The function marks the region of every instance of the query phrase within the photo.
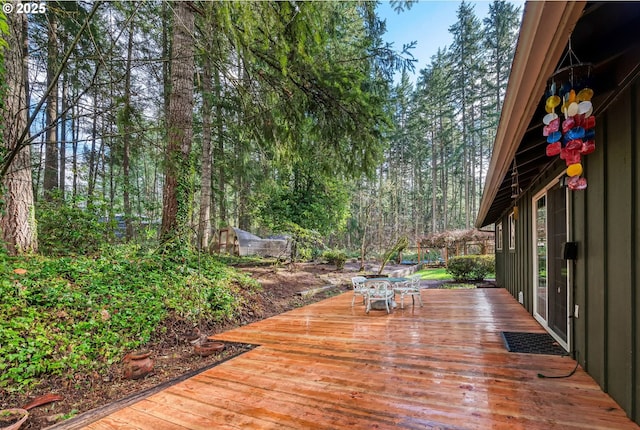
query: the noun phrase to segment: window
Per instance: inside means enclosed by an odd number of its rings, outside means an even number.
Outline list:
[[[503,247],[503,231],[502,222],[499,222],[496,226],[496,250],[498,251],[502,251]]]
[[[516,248],[516,221],[515,216],[513,211],[509,216],[508,220],[509,224],[509,249],[511,250],[515,250]]]

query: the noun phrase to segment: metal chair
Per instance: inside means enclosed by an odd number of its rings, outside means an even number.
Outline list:
[[[394,291],[400,294],[401,309],[404,309],[404,296],[412,296],[412,301],[414,307],[415,305],[415,298],[417,297],[421,308],[423,304],[421,297],[420,288],[420,282],[421,278],[420,275],[413,275],[408,278],[409,279],[404,285],[394,288]]]
[[[357,276],[351,278],[353,289],[353,293],[354,293],[351,306],[353,307],[355,302],[356,296],[361,296],[364,304],[366,303],[366,298],[367,292],[365,282],[367,278],[361,276]]]
[[[368,314],[371,309],[372,302],[384,302],[387,313],[390,313],[390,304],[393,300],[394,296],[394,292],[389,281],[377,279],[369,279],[364,283],[367,288],[366,303],[366,313]]]

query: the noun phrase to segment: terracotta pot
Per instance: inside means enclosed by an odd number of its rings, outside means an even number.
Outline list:
[[[126,379],[139,379],[144,377],[153,371],[153,360],[150,358],[151,352],[138,352],[136,353],[130,353],[125,356],[123,360],[123,365],[124,369],[123,374]]]
[[[20,428],[23,423],[28,419],[29,413],[26,409],[18,408],[14,408],[10,409],[0,410],[0,430],[16,430]]]
[[[199,345],[194,345],[194,352],[202,357],[208,356],[212,354],[223,350],[225,346],[223,342],[210,341],[206,341]]]

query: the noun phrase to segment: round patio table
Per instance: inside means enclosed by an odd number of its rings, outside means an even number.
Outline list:
[[[392,285],[406,282],[410,279],[403,277],[380,277],[378,278],[370,278],[367,280],[384,280],[390,282]],[[384,301],[378,301],[376,302],[372,302],[371,309],[378,310],[384,310],[386,309]],[[395,308],[398,306],[394,299],[392,299],[389,307]]]

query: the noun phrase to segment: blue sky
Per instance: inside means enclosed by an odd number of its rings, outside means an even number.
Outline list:
[[[393,42],[396,50],[401,50],[402,46],[416,40],[418,45],[412,51],[414,57],[418,60],[415,64],[413,79],[414,83],[420,70],[430,63],[431,57],[436,54],[437,50],[451,44],[452,36],[449,32],[449,27],[457,21],[456,14],[461,1],[453,0],[448,1],[438,0],[423,0],[414,4],[410,9],[400,13],[395,12],[387,1],[382,1],[379,5],[377,10],[380,17],[386,20],[387,30],[384,39],[389,42]],[[491,1],[469,1],[473,5],[477,17],[482,21],[487,15]]]

